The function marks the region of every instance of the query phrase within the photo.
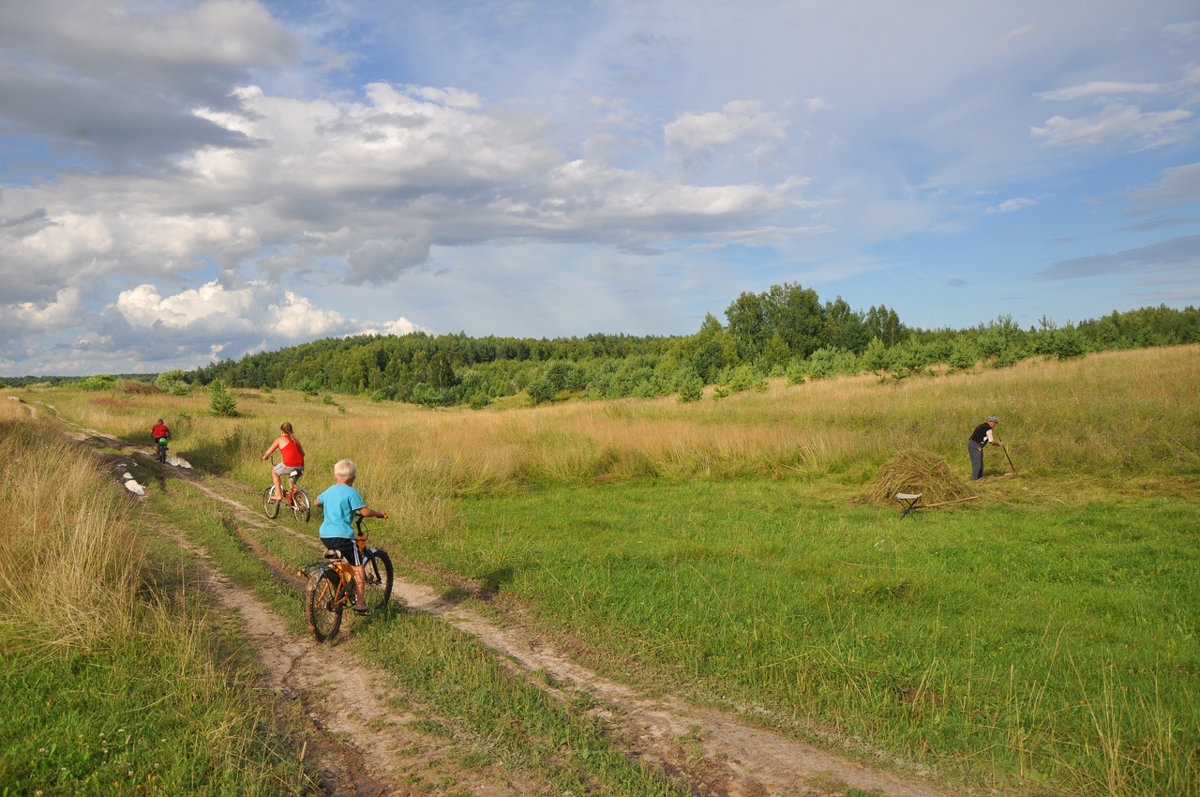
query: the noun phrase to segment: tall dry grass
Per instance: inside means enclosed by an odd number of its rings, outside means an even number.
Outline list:
[[[251,486],[265,485],[267,469],[259,458],[285,420],[292,422],[309,455],[306,482],[314,494],[330,480],[332,464],[341,457],[354,458],[360,467],[360,484],[381,506],[428,504],[427,498],[479,495],[557,484],[581,484],[645,478],[673,479],[820,477],[832,489],[856,491],[871,480],[881,465],[902,450],[921,449],[945,458],[954,473],[969,474],[966,437],[987,414],[1001,416],[997,429],[1020,473],[1053,477],[1072,491],[1088,480],[1116,486],[1130,479],[1195,475],[1200,463],[1200,345],[1101,353],[1072,361],[1027,360],[1007,369],[882,381],[868,374],[789,386],[777,381],[766,390],[684,404],[669,398],[570,402],[538,407],[434,410],[339,396],[334,404],[288,392],[236,391],[240,418],[216,418],[207,408],[203,391],[188,397],[90,394],[77,391],[45,391],[67,416],[88,426],[146,441],[153,419],[164,416],[175,431],[172,447],[205,468],[230,474]],[[1008,470],[1002,451],[992,450],[986,460],[991,474]],[[438,515],[436,504],[421,510]]]
[[[100,470],[91,454],[20,411],[16,416],[9,407],[0,421],[0,504],[6,508],[0,516],[0,595],[6,608],[0,615],[0,634],[43,652],[69,648],[86,651],[100,638],[129,632],[132,622],[132,608],[141,560],[128,514],[130,502]]]

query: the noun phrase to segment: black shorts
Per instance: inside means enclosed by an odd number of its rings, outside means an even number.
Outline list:
[[[342,555],[342,558],[350,564],[356,566],[361,566],[364,562],[355,539],[351,538],[326,538],[322,537],[321,542],[326,549],[339,551]]]

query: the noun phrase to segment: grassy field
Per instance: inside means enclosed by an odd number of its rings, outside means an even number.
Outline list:
[[[423,572],[468,578],[527,608],[542,626],[574,636],[591,664],[608,675],[676,691],[868,759],[920,762],[956,784],[1033,794],[1185,794],[1200,791],[1200,606],[1193,596],[1200,565],[1200,346],[1098,354],[1072,362],[1023,362],[1012,369],[884,382],[867,376],[819,382],[685,404],[668,399],[442,411],[284,393],[238,392],[239,418],[213,418],[203,393],[185,397],[19,391],[88,427],[146,441],[153,418],[164,416],[175,431],[174,448],[199,467],[242,481],[250,502],[270,478],[260,458],[284,419],[292,422],[309,455],[308,487],[314,495],[325,486],[334,460],[355,458],[366,500],[394,517],[374,527],[379,542]],[[978,483],[979,500],[899,519],[898,508],[855,501],[894,452],[915,449],[933,452],[966,479],[965,437],[983,417],[995,412],[1018,473]],[[1004,457],[988,452],[989,473],[1006,471]]]
[[[53,430],[31,421],[21,406],[6,400],[0,408],[0,502],[7,508],[0,521],[0,637],[0,793],[7,795],[262,794],[301,793],[317,783],[295,755],[303,717],[263,697],[257,686],[252,654],[209,610],[179,549],[145,533],[126,493],[101,471],[86,448],[69,444]]]

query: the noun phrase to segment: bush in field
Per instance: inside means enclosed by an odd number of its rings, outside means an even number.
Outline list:
[[[79,386],[81,389],[91,391],[110,390],[116,388],[117,380],[112,375],[95,375],[86,378],[80,381]]]
[[[677,381],[678,400],[684,403],[701,400],[703,393],[704,383],[699,375],[692,370],[689,374],[684,376]]]
[[[747,364],[743,364],[731,369],[727,369],[722,373],[720,381],[725,388],[724,395],[740,392],[752,389],[760,392],[766,390],[768,385],[766,379],[751,366]]]
[[[1084,355],[1087,351],[1087,343],[1083,335],[1073,327],[1068,326],[1062,329],[1054,330],[1051,339],[1051,351],[1060,360],[1072,359]]]
[[[154,385],[159,391],[173,395],[180,396],[186,395],[190,391],[190,386],[187,381],[185,373],[181,370],[176,369],[167,371],[159,374],[154,381]]]
[[[926,371],[930,361],[930,357],[924,346],[911,337],[897,348],[893,369],[893,375],[898,379],[922,374]]]
[[[789,385],[798,385],[806,383],[807,373],[804,362],[798,358],[792,358],[787,364],[784,373]]]
[[[118,383],[119,389],[126,394],[139,395],[144,395],[157,394],[158,390],[153,386],[147,383],[131,380],[123,380]]]
[[[993,322],[981,331],[977,340],[977,347],[980,355],[991,362],[993,367],[1000,368],[1015,365],[1025,354],[1025,334],[1012,320],[1011,316],[1006,315]]]
[[[300,391],[310,396],[315,396],[319,393],[320,387],[318,383],[310,377],[306,377],[299,380],[295,385],[295,389]]]
[[[835,348],[823,347],[811,353],[808,364],[808,374],[815,379],[821,379],[838,374],[854,374],[857,370],[857,359],[853,352]]]
[[[210,395],[210,406],[214,413],[222,417],[234,417],[238,416],[236,400],[232,394],[228,391],[223,380],[213,380],[209,387]]]
[[[550,379],[543,375],[526,384],[526,391],[529,395],[532,402],[535,405],[551,401],[557,391],[554,384]]]
[[[873,337],[862,354],[862,365],[875,374],[882,377],[883,373],[892,367],[893,355],[879,337]]]
[[[952,371],[965,371],[973,368],[978,358],[978,353],[972,341],[964,335],[960,335],[956,341],[947,361]]]

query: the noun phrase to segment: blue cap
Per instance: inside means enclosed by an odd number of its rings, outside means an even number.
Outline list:
[[[998,418],[995,416],[988,416],[986,420],[989,422],[994,423],[998,423]]]

